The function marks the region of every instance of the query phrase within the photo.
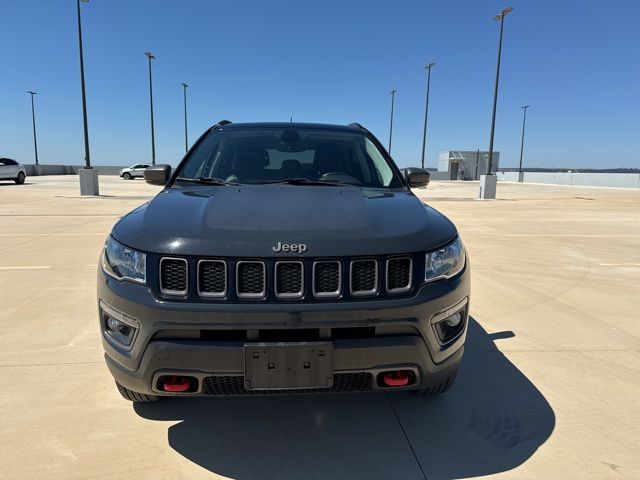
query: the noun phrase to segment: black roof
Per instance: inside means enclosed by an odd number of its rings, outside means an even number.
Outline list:
[[[352,132],[357,131],[363,131],[363,128],[356,124],[346,125],[327,124],[315,123],[289,122],[251,122],[247,123],[225,123],[218,128],[225,130],[246,129],[273,128],[277,128],[281,129],[288,128],[292,128],[322,130],[331,130],[348,131]]]

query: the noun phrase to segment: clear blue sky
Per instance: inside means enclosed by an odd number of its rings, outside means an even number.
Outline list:
[[[490,18],[508,4],[515,9],[506,19],[496,139],[503,167],[518,165],[522,104],[529,104],[525,164],[532,166],[579,167],[640,166],[640,1],[629,0],[610,3],[594,0],[558,1],[554,0],[378,1],[326,0],[322,2],[281,1],[129,0],[93,0],[82,5],[91,153],[94,164],[128,164],[151,160],[146,50],[153,51],[157,162],[177,163],[183,154],[182,82],[190,83],[190,140],[218,120],[247,121],[303,121],[341,123],[361,122],[387,144],[391,88],[397,88],[393,155],[399,165],[415,165],[419,162],[425,89],[424,63],[433,61],[427,156],[427,166],[435,166],[438,152],[451,149],[487,149],[499,25]],[[40,161],[44,163],[83,163],[83,147],[75,0],[0,0],[0,154],[27,163],[33,162],[30,102],[26,89],[36,90]]]

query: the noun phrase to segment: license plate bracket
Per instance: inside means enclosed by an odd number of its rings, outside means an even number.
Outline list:
[[[273,390],[331,388],[333,383],[332,362],[333,344],[329,342],[281,342],[279,343],[248,343],[244,345],[244,382],[246,390]]]

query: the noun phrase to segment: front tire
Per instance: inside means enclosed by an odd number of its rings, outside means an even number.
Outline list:
[[[25,175],[23,172],[19,172],[18,175],[15,180],[14,180],[16,184],[24,184],[26,176]]]
[[[132,177],[130,173],[129,172],[125,172],[123,175],[123,178],[126,180],[130,180]]]
[[[143,403],[148,403],[160,401],[160,397],[157,396],[144,394],[132,391],[123,386],[116,382],[116,385],[122,397],[129,401]]]
[[[433,396],[442,394],[450,390],[454,383],[457,375],[457,372],[452,375],[439,383],[431,385],[426,386],[416,391],[418,394],[426,396]]]

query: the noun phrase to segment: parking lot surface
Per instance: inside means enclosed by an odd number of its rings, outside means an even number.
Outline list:
[[[3,384],[0,399],[0,478],[41,479],[119,478],[348,479],[440,479],[491,476],[498,478],[586,478],[603,479],[640,478],[640,191],[617,189],[499,183],[497,201],[477,201],[478,182],[435,182],[416,194],[455,221],[469,252],[472,266],[472,305],[467,348],[457,383],[450,392],[437,398],[422,398],[413,394],[306,395],[241,398],[177,399],[136,407],[120,397],[104,364],[97,320],[95,282],[98,257],[107,233],[120,216],[152,197],[159,189],[141,182],[100,176],[101,197],[80,197],[77,176],[28,177],[26,185],[0,182],[0,373]]]

